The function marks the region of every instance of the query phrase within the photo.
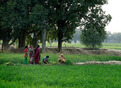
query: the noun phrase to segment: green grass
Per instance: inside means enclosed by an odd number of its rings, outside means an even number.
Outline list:
[[[102,43],[103,46],[100,48],[111,49],[121,49],[121,43]],[[63,48],[73,47],[74,48],[87,48],[81,43],[64,43],[62,44]],[[57,47],[59,45],[56,43],[51,43],[51,45],[48,43],[46,43],[46,46],[49,47]],[[41,44],[40,45],[41,47]]]
[[[103,47],[101,48],[113,49],[121,49],[121,43],[103,43]]]
[[[45,65],[41,64],[37,65],[22,65],[23,63],[24,58],[24,54],[6,53],[0,53],[0,88],[121,88],[121,84],[120,86],[121,81],[120,76],[121,78],[121,65],[59,65],[61,64],[53,65]],[[73,63],[77,62],[92,61],[103,61],[116,60],[121,61],[121,57],[119,56],[115,56],[97,55],[63,55],[67,58],[65,59],[68,60],[72,62]],[[49,59],[51,63],[55,63],[54,62],[58,63],[58,60],[59,54],[42,54],[41,57],[42,58],[47,55],[51,56],[50,57]],[[7,66],[4,64],[8,62],[12,62],[16,65],[12,66]]]
[[[121,78],[121,66],[119,65],[80,65],[82,66],[74,65],[70,66],[62,65],[64,66],[58,65],[51,66],[39,65],[34,66],[28,65],[30,66],[0,66],[0,88],[121,88],[121,84],[120,86],[121,81],[120,76]]]
[[[104,55],[64,55],[66,59],[67,60],[71,61],[73,63],[78,62],[93,61],[103,61],[116,60],[121,61],[121,57],[120,56],[116,56]],[[12,62],[16,64],[20,64],[18,63],[23,64],[24,58],[24,54],[10,53],[0,53],[0,64],[3,64],[8,62]],[[58,63],[58,58],[60,54],[41,54],[41,59],[40,63],[42,60],[42,58],[46,56],[47,55],[49,55],[49,58],[50,62],[54,62]]]

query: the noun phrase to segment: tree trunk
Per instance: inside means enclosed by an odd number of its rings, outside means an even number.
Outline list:
[[[45,52],[46,42],[46,31],[45,26],[42,31],[42,52]]]
[[[34,36],[32,40],[32,45],[33,47],[37,47],[37,43],[38,45],[37,41],[38,41],[37,35],[34,31]]]
[[[24,32],[19,38],[19,48],[24,48],[25,46],[25,41],[26,37]]]
[[[8,45],[9,41],[6,39],[7,38],[3,39],[2,48],[2,52],[7,51],[9,47],[9,43]]]
[[[60,30],[58,34],[58,51],[61,52],[62,50],[62,44],[63,40],[62,42],[63,34],[61,30]]]

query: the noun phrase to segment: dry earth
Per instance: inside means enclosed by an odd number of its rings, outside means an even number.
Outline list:
[[[89,61],[85,62],[82,62],[74,63],[74,65],[82,65],[93,64],[97,64],[106,65],[107,64],[114,65],[118,64],[116,65],[121,65],[121,61]]]
[[[109,49],[105,49],[93,50],[82,48],[74,48],[66,47],[68,48],[63,48],[62,51],[63,54],[81,54],[85,55],[83,54],[88,55],[108,55],[117,56],[121,56],[121,50]],[[46,49],[46,53],[52,53],[57,54],[58,53],[58,49],[53,47],[47,47]],[[9,52],[19,53],[23,53],[24,48],[18,49],[13,48],[15,47],[9,47]]]

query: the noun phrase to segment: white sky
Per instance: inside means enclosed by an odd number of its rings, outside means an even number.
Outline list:
[[[108,0],[108,4],[107,4],[103,6],[103,10],[106,11],[106,14],[110,14],[112,16],[112,20],[111,21],[106,27],[106,31],[110,31],[112,33],[117,32],[121,32],[121,9],[120,11],[121,7],[121,0]]]

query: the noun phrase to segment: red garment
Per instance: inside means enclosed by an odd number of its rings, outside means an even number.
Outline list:
[[[32,46],[28,47],[31,48],[32,48]]]
[[[38,48],[40,47],[36,48],[34,58],[35,56],[34,61],[35,59],[35,64],[39,64],[40,58],[40,48]]]
[[[25,55],[24,53],[24,57],[28,57],[28,51],[26,47],[24,50]]]

